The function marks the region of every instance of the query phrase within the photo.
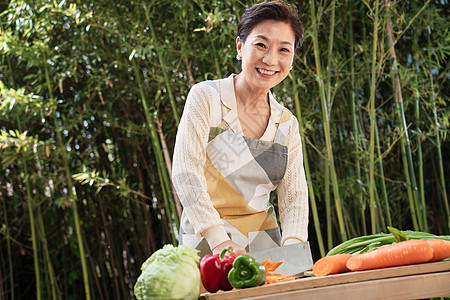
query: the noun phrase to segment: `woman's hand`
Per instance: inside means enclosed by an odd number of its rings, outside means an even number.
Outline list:
[[[227,240],[227,241],[221,243],[214,248],[212,250],[213,255],[216,254],[220,254],[223,249],[230,246],[233,248],[233,253],[232,251],[231,255],[236,256],[238,256],[242,254],[246,254],[247,253],[245,249],[231,240]]]

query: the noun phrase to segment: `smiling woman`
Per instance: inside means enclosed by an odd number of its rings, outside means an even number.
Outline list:
[[[235,77],[235,90],[238,112],[244,135],[253,138],[260,138],[266,127],[270,114],[270,105],[268,101],[269,90],[280,83],[288,74],[292,66],[294,54],[294,45],[295,37],[290,25],[280,21],[268,20],[257,24],[247,38],[245,43],[238,35],[236,40],[238,56],[242,61],[242,72]]]
[[[292,113],[277,102],[270,90],[284,80],[290,72],[295,53],[303,40],[303,28],[297,13],[290,5],[277,1],[256,4],[245,11],[238,25],[236,41],[237,59],[242,61],[242,71],[238,74],[232,74],[227,78],[195,84],[189,93],[176,137],[173,165],[173,183],[183,206],[180,234],[180,243],[201,250],[200,255],[220,253],[223,248],[231,246],[234,250],[233,254],[237,255],[256,250],[307,241],[308,197],[303,163],[302,150],[297,120]],[[271,192],[278,188],[279,223],[274,208],[269,201]]]

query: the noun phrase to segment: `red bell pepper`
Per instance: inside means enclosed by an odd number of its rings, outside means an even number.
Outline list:
[[[208,292],[213,293],[219,290],[227,291],[233,289],[228,280],[228,274],[233,265],[235,257],[233,256],[225,256],[226,252],[232,253],[233,251],[232,247],[225,247],[220,254],[210,255],[205,255],[200,261],[199,265],[201,278],[203,285]]]

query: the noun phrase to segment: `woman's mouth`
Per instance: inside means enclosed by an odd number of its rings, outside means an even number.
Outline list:
[[[278,71],[274,71],[261,68],[256,68],[257,72],[264,77],[270,77],[274,76],[277,72]]]

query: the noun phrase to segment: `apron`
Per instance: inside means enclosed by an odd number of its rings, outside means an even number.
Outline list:
[[[287,132],[292,118],[288,109],[284,108],[273,142],[249,138],[225,129],[222,121],[221,114],[212,114],[211,124],[219,124],[210,128],[209,137],[206,149],[206,161],[204,167],[204,173],[207,184],[207,190],[214,207],[219,214],[225,229],[232,240],[249,251],[259,250],[279,246],[281,242],[281,235],[273,205],[269,202],[271,193],[277,186],[283,178],[286,170],[288,154],[288,148],[285,144]],[[181,218],[180,233],[179,237],[180,243],[199,250],[200,257],[211,253],[208,242],[202,237],[196,236],[193,228],[184,212]],[[220,102],[220,97],[213,97],[213,101],[219,101],[219,103],[213,103],[213,108],[219,108]]]

